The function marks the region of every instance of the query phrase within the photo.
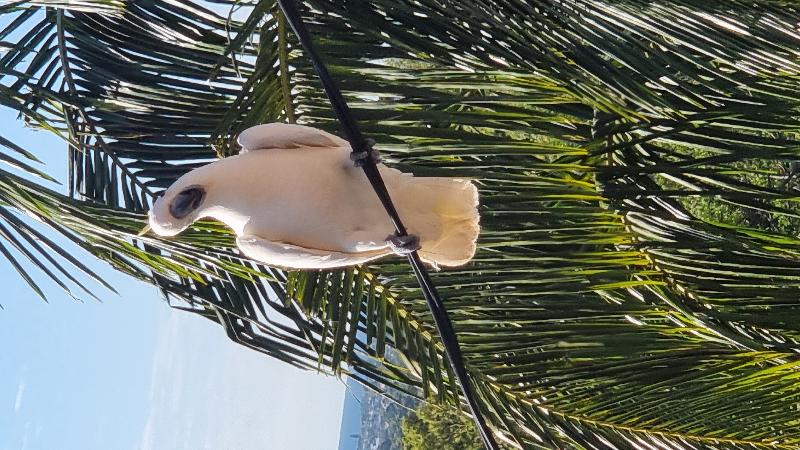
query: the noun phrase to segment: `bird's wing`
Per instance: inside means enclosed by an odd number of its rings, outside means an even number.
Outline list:
[[[385,249],[355,253],[346,253],[306,248],[288,243],[271,241],[252,235],[245,235],[237,238],[237,246],[247,256],[267,264],[286,268],[306,270],[311,269],[327,269],[361,264],[388,254],[392,252]]]
[[[237,140],[243,152],[264,149],[289,149],[303,147],[317,147],[350,148],[349,143],[345,140],[327,132],[311,127],[293,124],[275,123],[269,123],[255,126],[247,129],[240,134]]]

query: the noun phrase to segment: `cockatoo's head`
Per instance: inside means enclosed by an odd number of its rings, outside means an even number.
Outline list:
[[[155,202],[149,213],[149,227],[157,234],[163,236],[174,236],[187,228],[193,223],[201,218],[207,196],[208,187],[199,181],[197,176],[190,172],[179,179],[171,186]]]

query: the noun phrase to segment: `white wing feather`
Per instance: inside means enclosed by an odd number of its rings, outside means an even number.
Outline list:
[[[237,141],[243,152],[264,149],[289,149],[305,147],[326,147],[339,148],[344,147],[349,149],[349,143],[345,140],[327,132],[302,125],[278,123],[268,123],[249,128],[240,134]]]
[[[306,248],[283,242],[274,242],[252,235],[246,235],[237,238],[237,246],[247,256],[269,265],[301,270],[310,269],[324,269],[361,264],[391,253],[391,251],[385,249],[356,253],[347,253]]]

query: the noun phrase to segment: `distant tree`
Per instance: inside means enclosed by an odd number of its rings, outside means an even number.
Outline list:
[[[428,450],[432,449],[449,450],[480,450],[484,448],[473,422],[454,408],[425,402],[417,411],[404,419],[401,426],[403,434],[403,450]]]

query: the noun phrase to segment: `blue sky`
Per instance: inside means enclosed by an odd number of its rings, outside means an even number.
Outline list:
[[[0,297],[0,384],[0,450],[95,450],[260,449],[325,450],[337,448],[345,388],[341,381],[292,368],[230,342],[220,327],[205,319],[168,308],[154,288],[119,274],[99,262],[92,265],[121,292],[120,296],[97,288],[102,304],[90,298],[77,302],[43,280],[50,303],[46,304],[35,296],[6,262],[0,260],[0,281],[4,289]],[[45,170],[63,181],[66,155],[65,144],[47,133],[25,130],[8,109],[0,109],[1,134],[37,154],[47,165]]]

